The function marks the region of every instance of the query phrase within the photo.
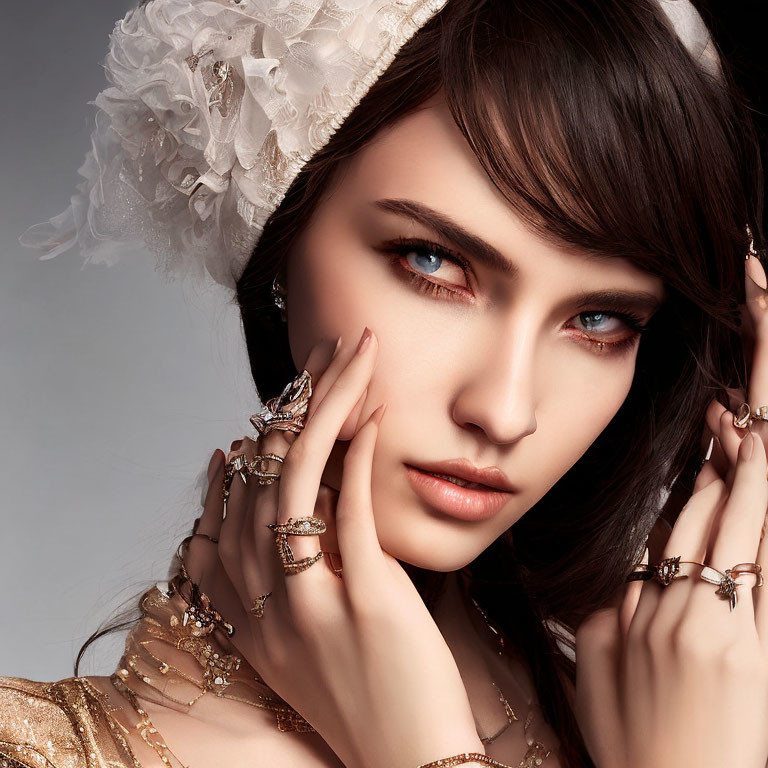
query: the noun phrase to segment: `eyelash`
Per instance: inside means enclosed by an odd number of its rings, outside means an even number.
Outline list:
[[[431,241],[420,239],[398,238],[387,243],[390,260],[403,276],[413,284],[420,293],[427,295],[445,297],[455,301],[456,294],[468,292],[464,290],[452,289],[427,278],[414,270],[403,266],[402,259],[409,250],[421,249],[430,251],[462,268],[466,276],[470,270],[469,264],[463,256]],[[639,336],[647,330],[641,317],[631,312],[622,312],[611,310],[594,309],[578,313],[582,315],[600,314],[620,319],[632,332],[631,336],[615,342],[601,341],[583,335],[582,340],[595,349],[597,354],[617,353],[633,345]]]

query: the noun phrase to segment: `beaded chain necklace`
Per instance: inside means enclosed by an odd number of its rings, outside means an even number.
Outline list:
[[[162,698],[189,708],[204,695],[211,694],[274,712],[279,731],[316,732],[308,722],[264,682],[252,667],[238,656],[228,639],[235,631],[215,610],[208,599],[183,572],[168,582],[157,585],[144,594],[140,602],[142,618],[128,635],[119,668],[110,678],[113,686],[128,702],[138,718],[134,726],[142,740],[157,753],[164,765],[185,768],[183,763],[170,749],[139,702],[139,697],[152,700],[136,689],[147,685],[159,692]],[[528,734],[534,714],[530,708],[523,727],[528,749],[517,768],[537,768],[551,752]],[[165,654],[171,653],[170,662],[179,651],[180,664],[191,656],[203,670],[202,676],[192,675],[153,653],[150,646],[160,643]],[[492,682],[508,720],[497,732],[480,740],[489,745],[519,719],[498,685]],[[472,599],[473,604],[497,642],[499,655],[503,652],[504,640],[498,629],[493,626],[484,610]]]

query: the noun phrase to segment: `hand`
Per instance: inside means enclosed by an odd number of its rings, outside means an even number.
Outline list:
[[[588,748],[599,768],[678,767],[692,765],[703,768],[727,765],[763,768],[768,760],[768,601],[760,589],[751,589],[754,576],[736,577],[744,583],[737,588],[738,602],[733,613],[715,593],[717,587],[694,576],[663,586],[655,580],[629,583],[620,604],[595,613],[582,623],[576,634],[577,674],[577,717]],[[707,426],[716,437],[714,455],[699,471],[692,496],[679,516],[664,549],[663,557],[681,556],[682,560],[705,562],[720,571],[746,561],[768,566],[768,537],[760,540],[768,503],[768,465],[764,440],[751,431],[733,427],[733,414],[714,400],[707,412]],[[748,286],[746,311],[754,322],[748,403],[755,407],[768,402],[768,334],[764,303]]]
[[[261,488],[252,479],[245,485],[236,472],[227,505],[227,518],[221,523],[223,466],[216,469],[198,530],[220,541],[218,546],[201,537],[194,537],[186,556],[189,575],[212,573],[211,557],[216,548],[226,575],[210,579],[202,588],[236,630],[232,641],[267,684],[309,721],[346,766],[373,768],[412,768],[437,758],[466,751],[483,752],[467,697],[453,656],[419,595],[401,565],[381,549],[375,531],[371,494],[372,461],[382,409],[377,409],[355,430],[377,355],[378,343],[374,335],[359,354],[338,350],[318,381],[319,349],[314,350],[305,364],[313,377],[314,390],[304,429],[297,435],[275,430],[255,443],[245,438],[242,448],[249,455],[272,452],[284,457],[279,481]],[[266,524],[316,515],[334,524],[343,571],[341,579],[326,565],[327,556],[300,573],[285,576],[272,534]],[[346,432],[354,433],[344,460],[343,481],[337,497],[320,480],[333,445]],[[316,553],[320,548],[319,536],[288,536],[296,560]],[[247,613],[256,596],[271,591],[261,619]],[[239,597],[240,605],[233,605],[232,593]]]
[[[766,275],[758,259],[751,257],[745,262],[745,304],[741,306],[743,356],[749,367],[749,398],[743,388],[727,389],[729,414],[717,401],[711,404],[707,412],[706,423],[712,434],[718,437],[726,461],[718,465],[721,473],[734,465],[739,441],[736,436],[742,437],[747,433],[747,429],[735,428],[735,433],[726,432],[720,440],[720,419],[731,419],[741,403],[748,402],[753,410],[762,405],[768,405],[768,296]],[[750,425],[749,430],[759,435],[768,449],[768,422],[756,420]]]

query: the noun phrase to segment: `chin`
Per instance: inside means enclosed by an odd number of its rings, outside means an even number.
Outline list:
[[[420,536],[415,529],[420,526],[395,525],[391,527],[377,525],[377,531],[382,549],[396,559],[422,569],[440,572],[451,572],[461,569],[474,560],[491,542],[471,542],[467,531],[459,532],[454,531],[448,532],[422,531]]]

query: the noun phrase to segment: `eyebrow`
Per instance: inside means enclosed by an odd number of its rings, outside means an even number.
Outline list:
[[[399,198],[385,198],[374,201],[373,205],[379,209],[401,215],[423,225],[458,247],[461,251],[471,253],[476,259],[487,267],[501,274],[513,277],[519,273],[519,267],[504,256],[499,250],[483,239],[463,227],[457,222],[445,214],[414,200]],[[629,308],[635,311],[653,313],[664,303],[654,294],[644,291],[612,290],[600,290],[581,294],[574,297],[580,308],[593,304],[600,304],[606,309],[622,309]]]

